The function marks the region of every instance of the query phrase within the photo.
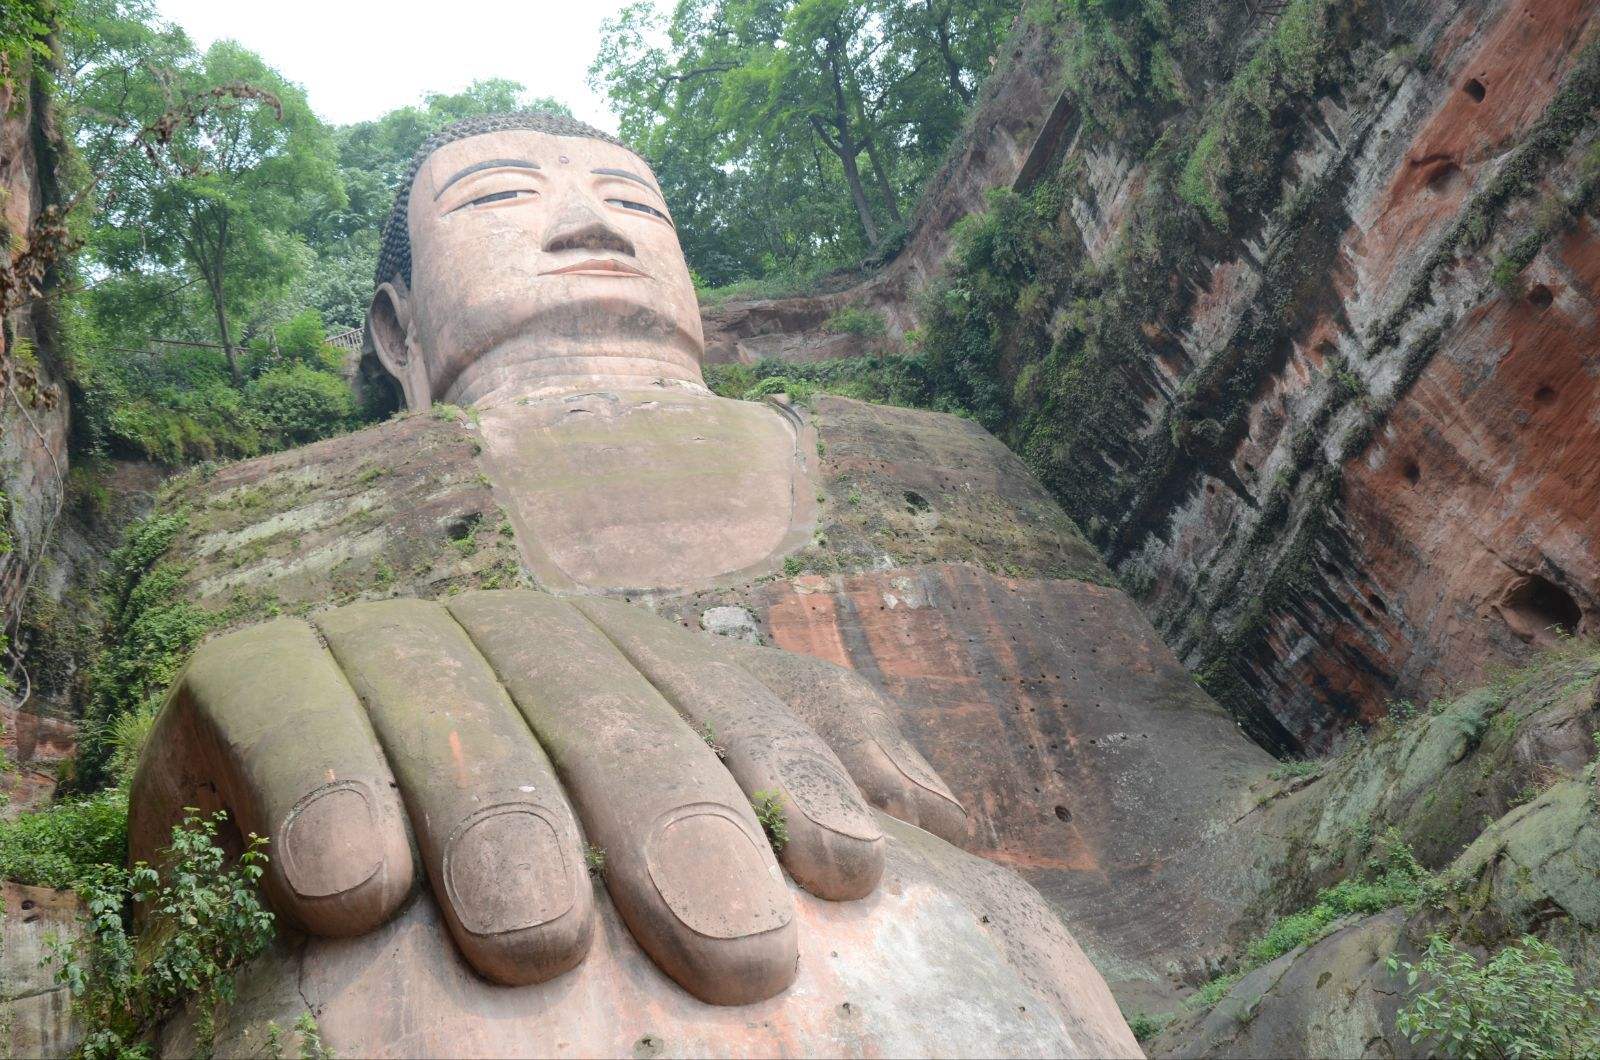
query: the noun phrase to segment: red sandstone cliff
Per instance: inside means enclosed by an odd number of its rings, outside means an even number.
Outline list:
[[[1270,746],[1320,748],[1348,724],[1380,717],[1390,699],[1424,699],[1482,678],[1487,666],[1517,662],[1561,634],[1600,630],[1600,411],[1594,332],[1600,299],[1596,204],[1597,6],[1580,0],[1452,0],[1427,5],[1389,0],[1339,9],[1352,23],[1334,74],[1275,114],[1274,138],[1288,147],[1260,204],[1234,208],[1225,231],[1145,223],[1178,201],[1150,160],[1104,134],[1080,133],[1072,94],[1050,91],[1055,27],[1035,27],[985,103],[1040,141],[1030,152],[969,151],[931,194],[924,228],[981,206],[978,184],[1027,188],[1051,180],[1065,192],[1063,271],[1114,267],[1130,251],[1174,261],[1164,304],[1128,307],[1144,315],[1116,367],[1136,412],[1065,453],[1043,442],[1051,406],[1028,393],[1029,343],[1049,349],[1083,288],[1038,277],[1044,310],[1007,325],[997,381],[1014,402],[1001,432],[1053,484],[1058,460],[1095,489],[1056,489],[1187,665]],[[931,274],[949,243],[918,229],[904,254],[856,288],[813,301],[724,307],[708,315],[714,336],[725,322],[782,317],[773,335],[727,340],[725,358],[771,354],[804,359],[848,353],[848,337],[816,335],[821,320],[843,303],[875,306],[901,331],[916,323],[913,290]],[[1160,119],[1175,137],[1195,126],[1276,28],[1270,21],[1229,27],[1206,23],[1216,54],[1186,60],[1193,102]],[[1193,234],[1194,247],[1173,247],[1173,232]]]
[[[0,550],[0,633],[16,638],[24,597],[48,551],[62,500],[67,469],[68,410],[64,371],[54,337],[53,320],[47,301],[27,302],[7,316],[0,327],[0,509],[6,547]],[[0,77],[0,247],[25,247],[40,214],[55,195],[55,169],[59,138],[42,86],[26,67]],[[71,726],[15,709],[31,691],[29,676],[3,654],[0,663],[16,687],[14,692],[0,691],[0,751],[24,768],[3,775],[3,790],[13,797],[12,812],[48,796],[54,786],[53,763],[71,751]]]

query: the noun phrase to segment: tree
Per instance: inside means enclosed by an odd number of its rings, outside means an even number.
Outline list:
[[[685,0],[668,16],[649,3],[635,3],[607,22],[590,81],[607,92],[620,115],[623,137],[651,157],[681,227],[691,263],[706,280],[722,282],[799,266],[836,264],[879,248],[903,218],[902,203],[929,174],[960,127],[961,118],[1017,5],[1012,0]]]
[[[311,216],[342,208],[347,202],[329,132],[310,110],[301,92],[255,55],[234,42],[218,42],[203,55],[196,54],[181,31],[160,22],[143,0],[92,0],[81,15],[82,28],[70,40],[66,91],[80,149],[90,169],[107,168],[101,220],[87,242],[87,270],[107,282],[103,297],[92,299],[114,319],[176,320],[197,292],[236,386],[243,382],[237,351],[269,319],[313,259],[299,233]],[[258,93],[238,106],[210,111],[174,133],[169,157],[124,152],[130,134],[180,99],[221,92],[248,84]]]

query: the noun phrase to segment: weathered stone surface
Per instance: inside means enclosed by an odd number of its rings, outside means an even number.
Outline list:
[[[783,405],[736,401],[661,386],[522,401],[482,411],[483,464],[506,504],[524,556],[542,586],[555,590],[695,587],[776,572],[782,556],[809,538],[815,516],[812,431]]]
[[[52,314],[45,300],[32,300],[8,315],[0,344],[0,491],[7,495],[5,523],[13,548],[0,557],[0,611],[9,630],[14,628],[31,573],[46,552],[66,486],[68,414],[65,374],[57,346]],[[0,91],[0,252],[9,255],[27,244],[42,209],[57,200],[56,156],[62,141],[42,83],[36,84],[30,59],[25,56],[12,60],[16,64]]]
[[[1273,764],[1193,683],[1121,591],[1080,581],[1004,578],[970,566],[943,564],[832,576],[804,576],[727,594],[698,596],[687,612],[707,599],[737,601],[760,617],[766,643],[851,667],[892,694],[896,721],[968,809],[968,848],[1015,868],[1051,899],[1120,992],[1160,989],[1168,972],[1202,970],[1223,945],[1218,926],[1232,922],[1253,894],[1220,867],[1243,856],[1248,837],[1229,834],[1230,825],[1250,809],[1248,790]]]
[[[1148,364],[1148,419],[1132,433],[1143,440],[1163,431],[1186,381],[1216,377],[1288,278],[1296,285],[1291,333],[1251,379],[1242,432],[1217,457],[1182,459],[1145,509],[1071,513],[1111,524],[1111,565],[1142,587],[1140,602],[1187,665],[1234,672],[1252,691],[1238,705],[1280,725],[1283,742],[1320,750],[1352,721],[1372,722],[1392,697],[1418,700],[1480,681],[1486,665],[1525,660],[1535,631],[1558,620],[1573,628],[1592,624],[1600,562],[1592,527],[1595,516],[1592,328],[1597,309],[1594,222],[1582,218],[1538,253],[1514,295],[1499,291],[1490,275],[1551,189],[1571,188],[1593,134],[1525,176],[1493,238],[1437,259],[1436,251],[1513,159],[1594,36],[1594,6],[1573,0],[1379,4],[1389,31],[1421,57],[1414,63],[1389,54],[1358,66],[1352,84],[1304,109],[1289,167],[1289,196],[1314,193],[1326,235],[1264,217],[1215,253],[1208,284],[1182,316],[1154,323],[1170,341]],[[1126,189],[1143,179],[1142,165],[1085,156],[1110,184]],[[1259,628],[1247,625],[1251,610],[1274,577],[1288,584]],[[1368,397],[1347,401],[1331,359],[1340,359]],[[1516,597],[1533,576],[1554,589],[1529,606]],[[1273,253],[1294,251],[1279,274],[1269,274]],[[1348,454],[1343,442],[1370,428],[1370,440]],[[1312,486],[1326,477],[1339,483],[1330,500]],[[1473,79],[1487,90],[1481,101],[1466,90]],[[1237,631],[1221,659],[1214,647]]]
[[[25,652],[35,638],[21,628],[25,599],[58,600],[62,588],[50,585],[46,559],[52,555],[66,489],[69,416],[65,374],[49,301],[28,299],[6,316],[0,344],[0,528],[8,547],[0,555],[0,630]],[[42,82],[36,83],[31,57],[17,55],[0,90],[0,253],[9,257],[29,244],[42,209],[58,200],[56,161],[61,145],[60,134]],[[12,800],[3,812],[11,815],[45,801],[54,789],[54,764],[72,746],[71,726],[56,719],[29,670],[14,668],[10,652],[4,656],[8,687],[0,690],[0,752],[21,769],[0,772],[0,793]]]
[[[440,596],[454,589],[515,584],[521,571],[509,522],[474,459],[479,429],[462,413],[446,410],[434,414],[403,416],[380,425],[290,452],[241,462],[175,483],[169,501],[189,515],[188,531],[175,543],[169,558],[185,567],[192,598],[215,612],[225,611],[240,601],[265,603],[267,611],[303,612],[319,606],[393,595]]]
[[[508,587],[522,576],[512,520],[499,505],[482,461],[484,427],[469,416],[448,412],[408,416],[288,453],[244,461],[176,484],[168,503],[190,512],[190,533],[176,541],[166,559],[185,567],[191,596],[218,613],[241,601],[268,601],[283,612],[303,612],[325,605],[394,595],[439,596],[473,587]],[[819,452],[809,478],[824,498],[815,517],[818,535],[794,561],[803,569],[835,570],[963,560],[1019,575],[1065,576],[1107,583],[1111,577],[1088,544],[1014,454],[972,422],[947,415],[873,405],[820,395],[813,410],[794,409],[802,423],[796,437],[810,439]],[[806,492],[793,502],[801,512],[815,496]],[[529,573],[542,586],[542,562]]]
[[[8,818],[47,804],[57,785],[57,769],[62,762],[70,760],[76,749],[76,726],[70,722],[25,711],[17,711],[8,704],[0,704],[0,753],[12,768],[0,774],[0,789],[9,801],[0,806],[0,818]]]
[[[287,939],[244,974],[240,1000],[220,1023],[217,1056],[253,1055],[265,1037],[268,1020],[286,1028],[309,1007],[334,1053],[351,1056],[483,1055],[619,1056],[896,1055],[1140,1056],[1098,974],[1038,895],[1013,875],[886,816],[877,817],[890,842],[884,888],[867,903],[829,903],[793,888],[801,945],[796,983],[779,998],[733,1009],[700,1004],[657,973],[599,892],[600,925],[591,958],[569,975],[535,986],[486,990],[449,946],[434,903],[424,894],[381,931],[353,940]],[[162,1044],[163,1054],[186,1055],[194,1050],[185,1027],[174,1027]]]
[[[1390,954],[1415,961],[1418,953],[1406,942],[1406,913],[1396,910],[1350,923],[1309,947],[1301,947],[1254,971],[1239,981],[1222,1001],[1208,1011],[1182,1014],[1149,1044],[1150,1055],[1164,1057],[1405,1057],[1433,1055],[1428,1050],[1414,1047],[1394,1028],[1394,1017],[1404,1001],[1403,979],[1390,972],[1385,963]]]
[[[0,1046],[8,1057],[68,1056],[76,1046],[81,1032],[70,1018],[71,999],[67,990],[54,982],[55,965],[46,961],[49,951],[46,937],[53,935],[61,941],[70,941],[78,931],[83,908],[73,892],[21,885],[0,880],[0,897],[3,901],[3,913],[0,917]]]
[[[1531,933],[1556,946],[1582,977],[1600,960],[1600,907],[1594,874],[1600,862],[1600,821],[1589,763],[1600,724],[1600,658],[1593,650],[1568,644],[1544,656],[1539,664],[1459,697],[1438,712],[1417,718],[1324,766],[1313,780],[1259,782],[1254,790],[1261,803],[1238,824],[1261,837],[1254,866],[1235,868],[1260,896],[1232,932],[1239,941],[1263,931],[1275,916],[1306,907],[1317,888],[1360,874],[1378,836],[1392,825],[1426,867],[1441,871],[1439,897],[1415,910],[1397,909],[1341,925],[1320,941],[1292,951],[1242,977],[1209,1011],[1183,1008],[1148,1047],[1155,1056],[1319,1055],[1428,1056],[1429,1049],[1411,1045],[1395,1026],[1395,1014],[1408,997],[1404,976],[1387,970],[1389,954],[1414,962],[1436,932],[1482,954]]]
[[[753,644],[760,644],[760,633],[756,618],[748,609],[734,606],[710,607],[701,614],[701,628],[710,633]]]
[[[801,558],[825,569],[889,568],[853,574],[753,581],[717,591],[631,594],[696,629],[714,607],[741,606],[755,616],[764,642],[852,666],[903,704],[895,720],[945,777],[971,815],[969,841],[1038,884],[1122,990],[1166,992],[1168,971],[1204,968],[1216,947],[1204,936],[1248,898],[1206,867],[1227,845],[1212,840],[1249,807],[1241,793],[1272,765],[1196,687],[1122,592],[1096,583],[1109,578],[1075,529],[1008,451],[969,421],[824,397],[805,416],[819,431],[822,545],[812,543]],[[477,503],[471,422],[412,417],[301,450],[297,468],[284,456],[251,461],[185,485],[179,496],[213,532],[175,542],[169,560],[190,563],[200,541],[209,551],[190,575],[191,592],[219,610],[237,593],[275,592],[287,611],[312,607],[332,590],[332,600],[445,593],[472,584],[465,578],[407,579],[375,586],[370,564],[347,580],[286,546],[243,566],[227,593],[210,593],[237,537],[252,538],[251,525],[295,520],[302,543],[332,539],[361,467],[395,468],[366,482],[362,516],[376,536],[426,517],[439,555],[453,556],[438,530],[451,500]],[[424,474],[456,485],[429,514],[416,511]],[[231,505],[238,492],[266,482],[269,466],[284,488],[261,490],[248,509]],[[1163,898],[1129,906],[1120,895],[1148,888]]]
[[[938,562],[968,562],[1014,576],[1066,577],[1110,585],[1112,578],[1091,546],[1015,455],[972,421],[941,414],[876,405],[828,395],[817,395],[805,417],[815,427],[819,455],[822,510],[818,517],[818,540],[796,557],[799,569],[819,573]]]
[[[1596,220],[1584,211],[1554,232],[1513,283],[1497,287],[1493,271],[1549,213],[1552,196],[1580,189],[1595,141],[1592,121],[1558,157],[1527,163],[1516,156],[1540,122],[1587,123],[1581,97],[1561,115],[1546,112],[1595,37],[1596,11],[1582,0],[1465,0],[1419,5],[1382,0],[1355,9],[1399,49],[1372,40],[1338,84],[1293,110],[1273,135],[1289,147],[1281,203],[1303,198],[1293,225],[1282,210],[1232,217],[1227,234],[1213,233],[1197,273],[1171,277],[1195,290],[1173,313],[1139,322],[1145,344],[1126,353],[1126,384],[1144,410],[1074,460],[1104,463],[1108,480],[1135,481],[1196,385],[1202,415],[1240,424],[1213,452],[1176,453],[1170,473],[1101,507],[1072,507],[1187,666],[1239,677],[1245,691],[1229,698],[1266,740],[1319,751],[1351,723],[1371,724],[1391,698],[1419,700],[1480,681],[1488,664],[1523,662],[1557,627],[1590,630],[1600,605],[1596,499],[1593,330],[1600,307]],[[1069,172],[1067,208],[1090,262],[1112,261],[1150,183],[1149,164],[1103,136],[1078,135],[1078,101],[1029,90],[1017,74],[997,87],[1031,128],[1067,130],[1043,169],[1026,165],[992,185]],[[808,298],[733,304],[706,313],[708,341],[722,359],[837,356],[825,319],[854,298],[902,330],[916,325],[914,284],[900,283],[898,257],[873,277]],[[1227,32],[1220,8],[1206,28],[1220,43],[1190,83],[1228,75],[1270,27],[1264,21]],[[1441,257],[1440,247],[1509,176],[1506,217]],[[1244,373],[1242,398],[1225,406],[1204,388]],[[1287,314],[1284,339],[1255,351],[1257,326]],[[1274,582],[1292,587],[1272,595],[1264,622],[1252,612]],[[1055,30],[1040,25],[1029,32],[1041,42]],[[997,382],[1011,388],[1020,363]]]
[[[1541,664],[1491,686],[1470,691],[1398,728],[1389,726],[1361,746],[1326,764],[1313,780],[1261,781],[1252,796],[1259,804],[1241,824],[1262,834],[1261,861],[1254,867],[1264,911],[1288,911],[1310,899],[1317,889],[1360,872],[1374,837],[1392,825],[1425,866],[1440,870],[1454,863],[1481,836],[1484,821],[1499,821],[1548,787],[1579,776],[1594,755],[1593,734],[1600,729],[1600,659],[1580,648],[1548,655]]]

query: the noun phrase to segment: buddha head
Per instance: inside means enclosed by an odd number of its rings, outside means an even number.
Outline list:
[[[412,160],[385,228],[367,326],[367,348],[398,383],[410,409],[425,409],[435,402],[484,407],[520,398],[601,386],[641,386],[663,381],[699,388],[703,339],[697,300],[670,213],[649,164],[617,140],[568,117],[528,111],[458,121],[429,137]]]

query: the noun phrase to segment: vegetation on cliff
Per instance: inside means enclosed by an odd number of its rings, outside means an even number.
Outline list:
[[[1398,1049],[1406,1041],[1449,1057],[1589,1055],[1600,1043],[1600,998],[1593,993],[1594,941],[1600,918],[1593,871],[1600,849],[1596,764],[1600,761],[1600,648],[1566,639],[1525,666],[1500,672],[1486,685],[1418,707],[1398,705],[1387,722],[1312,769],[1281,770],[1257,789],[1260,802],[1243,824],[1279,836],[1255,871],[1263,885],[1260,899],[1221,975],[1199,989],[1185,1010],[1150,1020],[1162,1027],[1152,1053],[1250,1053],[1270,1041],[1309,1040],[1325,1052],[1351,1051],[1379,1036]],[[1324,1002],[1339,1009],[1338,1019],[1313,1014]],[[1307,1039],[1321,1023],[1335,1029]]]

